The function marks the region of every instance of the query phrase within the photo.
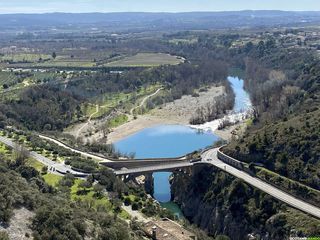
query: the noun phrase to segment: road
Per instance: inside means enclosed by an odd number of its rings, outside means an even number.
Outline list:
[[[297,198],[249,174],[219,160],[217,154],[219,148],[215,148],[207,151],[202,154],[202,160],[200,163],[204,163],[212,165],[242,180],[250,185],[257,188],[279,200],[286,203],[291,206],[315,217],[320,219],[320,208],[316,207]],[[199,163],[192,163],[186,161],[182,163],[167,164],[163,164],[156,166],[143,167],[131,169],[125,169],[114,172],[118,175],[122,175],[138,173],[159,171],[163,170],[167,170],[179,168],[189,167]],[[73,174],[83,174],[74,171],[69,167],[62,164],[58,164],[45,157],[34,152],[30,152],[30,155],[37,160],[44,164],[50,168],[52,167],[56,169],[57,171],[65,173],[68,171]],[[42,138],[54,142],[59,145],[72,151],[79,153],[84,156],[90,157],[104,161],[112,161],[107,159],[71,148],[56,140],[45,136],[39,136]],[[1,142],[13,148],[17,145],[9,139],[0,136],[0,142]]]
[[[112,160],[102,157],[92,154],[82,151],[72,148],[53,138],[48,137],[43,135],[38,135],[39,137],[48,141],[50,141],[60,146],[73,152],[78,153],[83,156],[86,157],[87,157],[101,161],[109,162],[112,161]]]
[[[71,167],[68,166],[61,163],[57,163],[35,152],[31,151],[29,151],[31,157],[40,162],[48,167],[48,172],[50,172],[55,174],[62,175],[60,174],[70,173],[76,176],[83,177],[87,176],[87,174],[86,174],[72,170]],[[16,148],[17,144],[11,140],[5,137],[0,136],[0,142],[8,146],[13,149]]]
[[[173,163],[159,164],[154,166],[140,167],[127,169],[123,169],[115,171],[113,172],[117,175],[123,175],[138,174],[142,173],[141,174],[149,172],[166,171],[170,171],[170,170],[182,168],[189,167],[193,166],[193,163],[188,162],[190,161],[184,161],[186,162],[178,163]]]
[[[241,179],[250,185],[257,188],[279,200],[286,203],[291,206],[315,217],[320,219],[320,208],[314,206],[303,201],[298,199],[291,195],[282,191],[275,187],[257,178],[252,176],[247,173],[237,169],[225,163],[218,159],[217,154],[218,148],[214,149],[206,151],[208,152],[203,153],[202,158],[203,158],[202,163],[210,164],[236,177]]]

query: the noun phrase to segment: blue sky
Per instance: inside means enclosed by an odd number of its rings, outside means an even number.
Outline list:
[[[315,10],[320,11],[320,0],[0,0],[0,13],[32,13],[55,12],[132,12],[136,11],[147,12],[176,12],[199,11],[212,11],[245,10],[249,9],[258,10],[295,10],[299,11],[306,10]]]

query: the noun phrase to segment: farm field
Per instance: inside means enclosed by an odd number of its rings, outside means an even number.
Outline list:
[[[0,56],[0,61],[7,62],[7,61],[12,62],[35,62],[40,60],[41,59],[50,59],[51,57],[51,56],[46,54],[24,53],[15,53],[11,54],[7,54],[2,56]]]
[[[94,62],[85,60],[62,60],[56,59],[58,60],[49,61],[41,63],[37,63],[32,66],[34,67],[95,67],[96,65]]]
[[[170,55],[169,54],[159,53],[139,53],[135,55],[123,58],[123,59],[105,64],[104,66],[121,67],[148,67],[152,66],[169,65],[176,65],[183,62],[183,59],[179,59],[179,57]]]

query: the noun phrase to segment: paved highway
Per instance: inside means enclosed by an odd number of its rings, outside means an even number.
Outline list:
[[[257,188],[279,200],[286,203],[291,206],[315,217],[320,219],[320,208],[314,206],[303,201],[298,199],[291,195],[282,191],[275,187],[261,180],[235,168],[225,163],[218,159],[217,154],[218,149],[212,149],[202,154],[202,159],[203,157],[202,163],[205,163],[213,165],[224,171],[229,173],[234,176],[241,179],[247,183]]]
[[[279,200],[288,204],[293,207],[309,214],[320,219],[320,208],[316,207],[297,198],[261,180],[226,163],[218,159],[217,152],[218,152],[218,148],[214,149],[210,149],[202,154],[202,159],[201,163],[210,164],[236,177],[241,179],[247,183],[261,190]],[[187,161],[182,162],[184,163],[170,163],[162,164],[154,166],[134,168],[128,169],[123,169],[115,172],[115,174],[120,175],[126,175],[130,174],[150,172],[170,170],[178,168],[190,167],[198,163],[191,163]],[[68,167],[62,164],[58,164],[34,152],[31,152],[31,156],[49,167],[53,167],[62,172],[66,172],[68,171],[74,174],[78,173],[74,171]],[[77,152],[84,156],[89,157],[105,161],[112,161],[92,154],[76,150],[65,145],[58,141],[48,137],[44,136],[40,136],[41,138],[49,140],[54,142],[59,145],[72,151]],[[0,141],[9,146],[13,148],[16,144],[6,138],[0,137]]]
[[[61,174],[70,173],[80,177],[84,177],[88,175],[86,174],[72,170],[71,167],[68,166],[61,163],[57,163],[35,152],[31,151],[29,152],[30,156],[48,167],[48,171],[55,174]],[[14,149],[17,145],[16,143],[9,139],[5,137],[0,136],[0,142]]]

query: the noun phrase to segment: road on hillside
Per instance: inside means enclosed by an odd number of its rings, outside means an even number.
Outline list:
[[[31,151],[29,151],[31,157],[48,167],[48,172],[55,174],[61,175],[62,174],[70,173],[77,176],[82,177],[84,177],[88,175],[81,172],[78,172],[71,169],[71,167],[61,163],[57,163],[35,152]],[[4,144],[13,149],[20,145],[5,137],[0,136],[0,142]]]
[[[257,188],[279,200],[286,203],[291,206],[315,217],[320,219],[320,208],[316,207],[285,192],[276,187],[269,184],[259,179],[224,162],[218,159],[217,153],[219,149],[215,148],[207,151],[202,154],[202,161],[199,163],[204,163],[212,165],[236,177],[241,179],[245,182],[252,186]],[[89,153],[84,152],[76,150],[54,139],[44,136],[39,135],[42,138],[54,142],[59,145],[70,150],[81,154],[81,155],[105,161],[112,161]],[[46,158],[36,153],[33,153],[35,158],[41,162],[48,166],[56,166],[57,164]],[[0,141],[9,146],[14,147],[15,143],[11,142],[4,138],[0,136]],[[66,166],[57,166],[61,167],[64,172],[68,170],[72,173]],[[182,166],[173,166],[176,167],[186,167],[181,165]],[[160,167],[166,167],[165,164]],[[157,168],[156,171],[161,170]]]
[[[254,177],[247,173],[237,169],[225,163],[218,159],[217,155],[218,149],[216,148],[203,153],[202,158],[202,163],[210,164],[236,177],[241,179],[247,183],[257,188],[279,200],[286,203],[291,206],[315,217],[320,219],[320,208],[314,206],[287,193],[286,193],[279,189],[255,177]]]
[[[109,162],[113,161],[112,160],[92,154],[82,151],[78,150],[68,146],[65,144],[53,138],[47,136],[41,135],[37,135],[41,138],[45,140],[50,141],[62,147],[71,151],[79,154],[85,157],[87,157],[101,161]]]

